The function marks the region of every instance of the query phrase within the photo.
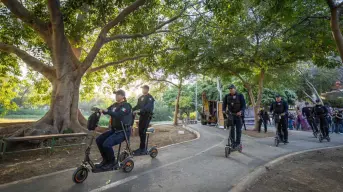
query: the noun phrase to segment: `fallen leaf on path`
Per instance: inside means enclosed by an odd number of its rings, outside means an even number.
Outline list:
[[[105,183],[108,184],[112,181],[110,180],[109,180]]]

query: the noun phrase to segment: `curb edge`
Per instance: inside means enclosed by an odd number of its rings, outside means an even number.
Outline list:
[[[256,168],[250,173],[244,177],[235,185],[233,187],[229,192],[243,192],[253,184],[256,180],[258,178],[262,175],[267,172],[266,167],[271,168],[275,167],[275,166],[288,158],[301,154],[308,152],[319,151],[319,150],[330,149],[339,148],[343,147],[343,145],[338,145],[336,146],[323,147],[321,148],[309,149],[301,151],[290,153],[279,157],[275,159],[270,161],[267,163]]]

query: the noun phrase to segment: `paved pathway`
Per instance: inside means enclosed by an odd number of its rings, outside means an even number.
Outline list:
[[[319,143],[317,139],[313,138],[310,132],[306,132],[290,131],[289,144],[287,145],[282,144],[278,147],[273,147],[273,138],[263,138],[259,139],[243,136],[243,153],[233,152],[228,159],[224,157],[224,147],[228,133],[226,130],[220,129],[213,127],[197,125],[191,125],[191,127],[199,132],[201,136],[198,140],[161,149],[157,158],[152,160],[149,156],[135,158],[135,169],[130,173],[124,173],[120,171],[95,174],[90,173],[88,179],[82,184],[74,184],[71,179],[73,170],[71,170],[41,178],[32,179],[14,184],[0,186],[0,192],[59,192],[66,191],[70,192],[89,191],[93,192],[100,191],[143,192],[193,192],[203,192],[207,191],[212,192],[227,192],[241,179],[257,167],[266,163],[282,155],[296,151],[327,146],[343,145],[343,135],[333,135],[330,143],[327,142]]]

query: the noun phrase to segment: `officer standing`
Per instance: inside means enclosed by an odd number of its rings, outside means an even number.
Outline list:
[[[273,112],[274,119],[277,125],[277,130],[281,140],[282,141],[285,143],[289,143],[288,141],[288,137],[287,120],[288,106],[287,102],[283,101],[280,95],[276,95],[276,101],[271,104],[270,110],[271,114]],[[284,134],[281,134],[281,130],[282,132]]]
[[[101,163],[96,165],[97,169],[107,170],[112,168],[117,165],[115,163],[115,158],[114,154],[113,147],[114,146],[119,144],[125,140],[125,136],[123,131],[125,130],[123,126],[125,126],[127,132],[126,133],[129,138],[130,134],[130,127],[132,124],[133,118],[132,120],[131,105],[126,102],[125,93],[123,90],[119,90],[115,92],[116,96],[116,103],[115,103],[106,109],[99,110],[102,114],[110,115],[110,124],[109,126],[110,130],[104,133],[97,137],[96,142],[100,152],[103,159]]]
[[[140,114],[138,129],[139,127],[140,145],[139,149],[135,150],[134,153],[136,155],[145,154],[146,152],[146,131],[149,125],[152,118],[154,107],[154,99],[149,93],[149,85],[145,85],[141,87],[143,95],[139,97],[137,104],[133,109],[133,111],[139,110],[139,116]]]
[[[263,109],[261,109],[259,113],[259,127],[258,131],[260,134],[262,125],[263,122],[264,127],[264,131],[266,134],[267,130],[267,125],[269,118],[269,116],[267,112]]]
[[[233,122],[232,126],[236,126],[236,140],[235,140],[233,148],[235,148],[241,144],[241,138],[242,120],[241,116],[244,114],[245,106],[246,108],[246,103],[244,97],[241,93],[236,92],[236,88],[234,85],[230,85],[229,88],[230,93],[224,96],[223,105],[222,109],[223,113],[226,113],[226,109],[233,117]],[[230,135],[234,135],[234,128],[232,128],[231,131]]]
[[[309,103],[307,102],[305,102],[305,106],[306,107],[302,108],[302,112],[303,116],[307,118],[308,123],[312,129],[312,130],[315,134],[318,133],[318,129],[312,112],[313,110],[313,108],[309,106]]]
[[[318,100],[317,98],[315,107],[313,108],[313,112],[315,115],[320,124],[320,128],[324,139],[329,139],[329,129],[327,120],[328,110],[325,106],[322,105],[319,99]]]

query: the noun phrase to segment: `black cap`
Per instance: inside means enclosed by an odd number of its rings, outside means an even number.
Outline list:
[[[236,89],[236,87],[232,84],[227,88],[230,89]]]
[[[305,105],[309,105],[309,102],[305,102]]]
[[[148,85],[144,85],[140,88],[147,89],[149,90],[149,86]]]
[[[116,91],[114,91],[114,94],[119,95],[121,95],[125,97],[125,91],[124,91],[120,89]]]
[[[318,103],[321,101],[318,99],[316,99],[315,102]]]
[[[278,98],[282,96],[280,94],[275,94],[277,95],[274,97]]]

